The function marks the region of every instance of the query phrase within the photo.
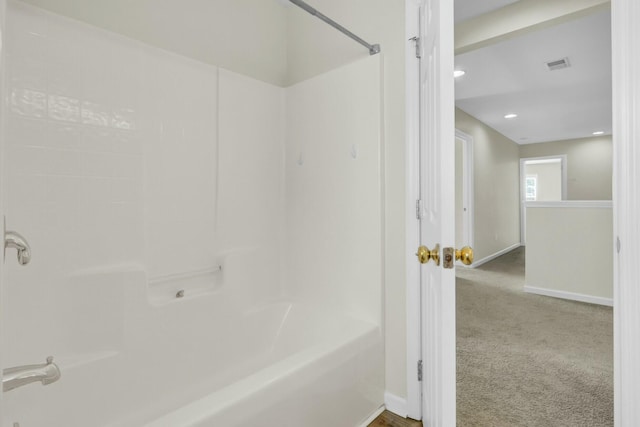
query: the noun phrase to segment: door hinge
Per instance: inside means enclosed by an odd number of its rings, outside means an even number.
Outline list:
[[[416,219],[420,220],[422,216],[421,213],[422,207],[422,203],[421,199],[417,199],[419,200],[416,200]]]
[[[417,371],[418,381],[422,381],[423,377],[423,361],[421,360],[420,359],[417,363]]]
[[[414,42],[415,46],[415,55],[417,59],[421,58],[421,42],[420,37],[416,36],[409,39],[409,40]]]

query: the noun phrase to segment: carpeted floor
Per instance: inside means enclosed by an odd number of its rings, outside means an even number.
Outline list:
[[[457,269],[457,402],[458,426],[582,426],[613,426],[613,321],[611,308],[524,293],[524,248],[519,248],[476,269]]]

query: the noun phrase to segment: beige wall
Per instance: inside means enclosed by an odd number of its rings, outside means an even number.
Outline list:
[[[475,259],[480,260],[520,242],[519,195],[519,152],[517,144],[461,110],[456,109],[456,128],[468,134],[473,137],[474,163],[474,190],[475,194],[474,217],[475,228],[474,233],[474,243]]]
[[[551,156],[563,154],[567,154],[567,200],[612,200],[612,136],[604,136],[562,141],[524,145],[520,145],[520,157],[525,158]]]
[[[525,176],[534,175],[537,179],[537,188],[536,201],[557,201],[562,200],[562,169],[561,162],[557,162],[553,163],[531,164],[525,164]]]
[[[609,251],[609,256],[601,256],[600,248],[610,248],[613,240],[612,210],[610,204],[594,207],[574,207],[575,202],[560,202],[552,207],[527,207],[527,230],[526,271],[525,278],[527,287],[608,299],[613,299],[613,259]],[[575,248],[590,248],[580,251],[580,256],[567,256],[568,253],[575,252]]]

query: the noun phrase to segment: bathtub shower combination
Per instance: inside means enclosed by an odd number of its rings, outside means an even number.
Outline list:
[[[8,0],[3,32],[2,195],[7,229],[12,230],[2,273],[2,364],[5,369],[1,425],[22,427],[359,426],[382,405],[384,380],[382,327],[382,55],[362,55],[358,60],[291,85],[272,84],[214,64],[203,62],[37,7],[48,2]],[[42,377],[19,378],[24,368]]]

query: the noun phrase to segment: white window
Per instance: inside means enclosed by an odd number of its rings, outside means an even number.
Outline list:
[[[537,175],[526,175],[525,188],[526,201],[535,201],[537,196]]]

